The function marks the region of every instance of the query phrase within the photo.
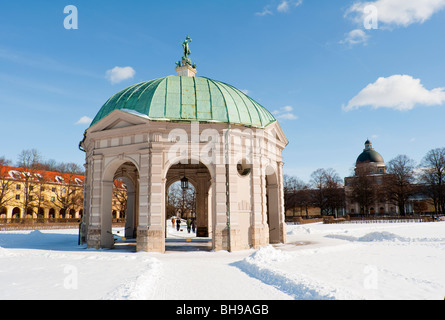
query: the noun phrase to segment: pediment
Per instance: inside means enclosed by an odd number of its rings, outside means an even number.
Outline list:
[[[281,142],[283,145],[284,148],[289,142],[284,133],[281,127],[277,121],[272,124],[268,126],[266,130],[268,130],[271,135],[277,139],[277,141]]]
[[[141,125],[147,123],[148,119],[145,119],[137,115],[129,113],[119,110],[114,110],[114,111],[88,129],[89,133],[97,132],[114,130],[119,129]]]

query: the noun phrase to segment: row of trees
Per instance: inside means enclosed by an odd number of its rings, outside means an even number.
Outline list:
[[[408,202],[415,196],[425,199],[433,205],[435,214],[440,215],[445,214],[445,147],[429,150],[419,164],[412,159],[405,155],[399,155],[387,163],[387,174],[379,176],[370,174],[366,169],[356,168],[353,178],[349,179],[348,194],[345,194],[345,189],[339,176],[333,169],[318,169],[312,173],[310,181],[306,183],[295,177],[285,176],[284,181],[285,206],[286,211],[296,207],[304,208],[307,215],[309,207],[315,207],[320,209],[321,214],[334,214],[345,207],[345,201],[358,203],[365,213],[370,213],[369,209],[377,202],[388,202],[397,206],[400,215],[405,215]],[[424,211],[427,209],[418,207],[416,211]]]
[[[322,215],[335,214],[344,207],[345,196],[341,178],[335,170],[331,168],[327,169],[318,169],[312,173],[309,183],[305,183],[300,178],[284,175],[284,190],[285,210],[287,211],[299,207],[303,209],[308,216],[309,207],[315,207],[319,208]]]
[[[84,168],[76,163],[68,162],[58,162],[53,159],[45,160],[39,151],[35,149],[27,149],[21,151],[17,157],[17,161],[15,163],[11,160],[7,159],[3,156],[0,157],[0,165],[5,166],[14,166],[19,167],[30,170],[38,170],[65,173],[84,175]]]

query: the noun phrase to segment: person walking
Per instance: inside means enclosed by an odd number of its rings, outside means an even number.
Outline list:
[[[197,220],[193,219],[191,225],[193,234],[194,232],[195,234],[196,225],[196,221]]]
[[[189,234],[191,230],[191,223],[192,223],[190,218],[188,218],[187,221],[187,230]]]
[[[178,232],[180,229],[180,219],[178,219],[180,218],[176,219],[176,228]]]

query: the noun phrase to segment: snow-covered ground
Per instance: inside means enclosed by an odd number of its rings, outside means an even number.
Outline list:
[[[96,250],[77,245],[77,230],[56,230],[0,232],[0,299],[122,299],[221,300],[346,299],[445,299],[445,221],[432,223],[332,224],[287,225],[288,243],[232,253],[223,251],[215,252],[193,250],[189,251],[171,250],[164,254],[139,252],[132,252],[131,244],[116,250]],[[168,227],[169,239],[185,239],[194,235]]]

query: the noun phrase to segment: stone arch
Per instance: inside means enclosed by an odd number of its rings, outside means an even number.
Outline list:
[[[280,183],[277,172],[272,166],[268,166],[265,171],[266,189],[266,206],[267,222],[269,229],[269,243],[278,243],[282,242],[282,229],[281,222],[282,218],[280,192]]]
[[[167,162],[165,171],[164,172],[164,179],[165,193],[166,195],[171,185],[186,176],[195,189],[196,197],[196,211],[197,233],[197,237],[210,237],[213,235],[212,228],[212,222],[215,221],[211,193],[213,181],[214,181],[212,172],[214,172],[214,168],[199,161],[189,158],[188,161],[177,161],[174,163]],[[164,219],[166,218],[166,210],[164,210],[165,214]],[[167,204],[167,199],[165,202],[165,208]]]
[[[112,202],[114,181],[120,177],[126,178],[128,182],[131,182],[135,190],[138,190],[138,186],[137,182],[139,177],[139,165],[131,159],[126,157],[118,157],[109,162],[105,167],[103,171],[101,183],[101,201],[100,212],[101,216],[100,219],[101,223],[100,240],[100,246],[103,248],[112,248],[114,245],[114,237],[112,233],[112,208],[113,204]],[[133,202],[133,208],[138,208]],[[136,197],[131,200],[134,202]]]

